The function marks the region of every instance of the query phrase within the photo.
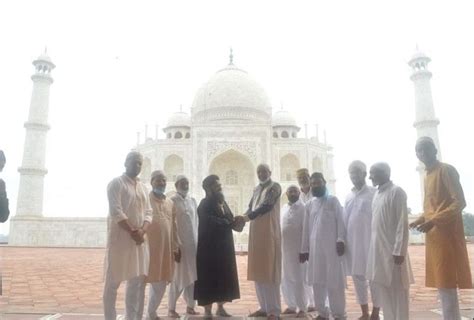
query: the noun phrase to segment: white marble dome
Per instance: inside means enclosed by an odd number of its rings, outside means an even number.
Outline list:
[[[171,115],[169,119],[168,120],[166,127],[168,128],[173,127],[191,127],[191,120],[190,115],[184,112],[180,111]]]
[[[195,96],[193,103],[193,117],[197,116],[198,120],[230,120],[245,120],[256,119],[264,117],[269,121],[271,112],[271,105],[268,97],[262,86],[257,83],[246,71],[238,68],[231,63],[226,67],[218,71],[200,88]]]
[[[287,111],[283,109],[279,110],[273,115],[272,120],[272,126],[276,127],[279,126],[293,127],[297,127],[297,124],[295,118]]]

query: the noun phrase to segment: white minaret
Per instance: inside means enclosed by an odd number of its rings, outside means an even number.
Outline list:
[[[440,122],[436,117],[433,102],[430,81],[432,74],[428,69],[428,63],[432,60],[423,53],[419,51],[417,46],[417,52],[412,57],[408,63],[412,69],[412,73],[410,77],[414,84],[415,100],[415,119],[414,126],[417,132],[417,137],[427,136],[432,138],[435,143],[438,150],[438,159],[441,160],[441,151],[439,141],[437,128]],[[422,163],[419,163],[417,170],[420,176],[420,182],[422,201],[424,197],[424,167]]]
[[[32,62],[35,67],[35,72],[31,78],[33,82],[33,88],[29,112],[28,120],[24,125],[26,132],[22,165],[18,170],[20,173],[20,179],[16,217],[42,217],[43,203],[43,199],[44,177],[47,173],[45,162],[47,133],[50,128],[48,124],[49,98],[50,85],[54,82],[51,73],[55,66],[45,51],[45,52]]]

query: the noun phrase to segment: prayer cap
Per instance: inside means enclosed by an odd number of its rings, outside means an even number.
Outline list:
[[[186,176],[181,174],[182,175],[178,175],[176,178],[175,184],[176,182],[176,184],[180,181],[184,179],[188,179],[187,178]]]
[[[353,169],[351,168],[356,168],[362,171],[362,172],[366,172],[367,170],[366,164],[359,160],[355,160],[351,162],[349,166],[349,170]]]
[[[166,178],[166,176],[164,172],[165,171],[160,170],[156,170],[152,172],[151,175],[151,180],[152,180],[157,177],[160,176],[162,176]]]
[[[298,177],[309,176],[309,172],[307,168],[301,168],[296,171],[297,178]]]
[[[299,192],[299,187],[297,185],[293,184],[292,184],[287,187],[287,191],[288,191],[293,188],[297,189]]]
[[[311,179],[319,179],[317,178],[324,180],[322,181],[326,182],[325,177],[324,179],[323,173],[319,172],[315,172],[311,175]]]

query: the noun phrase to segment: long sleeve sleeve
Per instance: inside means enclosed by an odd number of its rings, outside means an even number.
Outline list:
[[[336,216],[337,236],[337,241],[340,242],[345,242],[346,236],[346,230],[343,215],[343,209],[339,202],[337,198],[333,198],[335,199],[334,203]]]
[[[149,196],[146,196],[145,199],[146,199],[145,203],[144,218],[144,222],[147,222],[152,223],[153,217],[153,211],[150,200]]]
[[[441,170],[441,181],[444,185],[447,191],[448,195],[446,196],[448,204],[447,206],[443,206],[440,211],[436,212],[434,216],[431,220],[436,226],[441,226],[446,225],[451,223],[456,220],[456,215],[460,214],[465,207],[466,203],[464,196],[464,192],[460,183],[459,175],[455,168],[451,166],[447,166]]]
[[[173,202],[172,211],[172,234],[173,232],[172,241],[172,248],[173,252],[177,252],[180,246],[181,246],[181,242],[179,238],[177,226],[176,207]]]
[[[311,229],[309,221],[310,219],[310,213],[311,207],[309,203],[305,205],[304,216],[303,223],[302,236],[302,240],[301,253],[309,253],[310,245],[310,231]]]
[[[108,186],[107,191],[109,206],[109,214],[113,222],[117,223],[123,220],[128,219],[127,215],[123,212],[121,197],[121,184],[119,180],[115,178]]]
[[[406,256],[407,252],[409,235],[408,218],[407,202],[407,198],[406,193],[400,188],[395,191],[394,198],[392,199],[393,207],[393,211],[392,213],[394,217],[396,225],[396,229],[395,240],[394,248],[392,254],[396,256]]]
[[[281,188],[279,184],[275,183],[274,182],[270,189],[265,195],[265,199],[264,200],[255,210],[248,212],[248,216],[250,220],[253,220],[259,216],[265,214],[273,209],[274,205],[276,204],[279,199],[281,195]]]

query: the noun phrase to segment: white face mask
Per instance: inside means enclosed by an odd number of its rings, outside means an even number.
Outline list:
[[[190,190],[186,190],[178,189],[177,192],[184,197],[186,197],[189,191]]]

